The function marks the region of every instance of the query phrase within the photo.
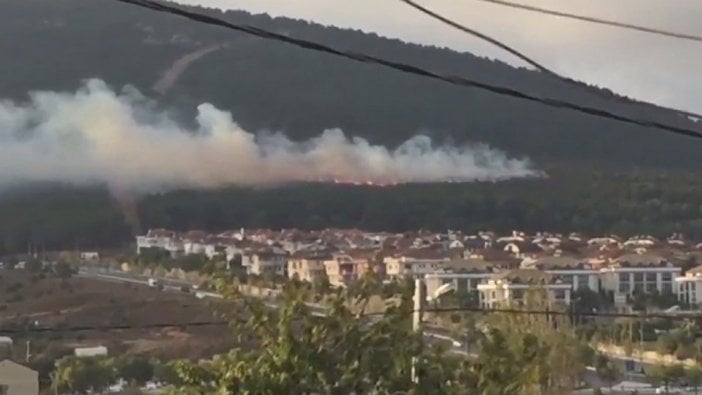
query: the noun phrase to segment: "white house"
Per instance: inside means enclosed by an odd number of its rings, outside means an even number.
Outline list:
[[[530,293],[540,294],[544,301],[551,305],[570,305],[572,285],[561,281],[558,277],[535,269],[515,269],[497,274],[477,286],[480,306],[487,309],[505,307],[515,304],[521,304]]]
[[[681,273],[681,268],[676,266],[662,257],[651,254],[629,254],[618,257],[612,265],[601,269],[601,284],[603,289],[614,292],[615,304],[625,304],[627,296],[633,295],[635,291],[646,293],[656,291],[660,293],[677,293],[678,288],[674,286],[674,278],[679,277]]]
[[[267,274],[272,275],[287,276],[287,254],[272,250],[260,250],[262,251],[245,252],[242,256],[242,266],[246,268],[246,274],[262,275]]]
[[[97,346],[95,347],[82,347],[74,349],[74,355],[78,357],[89,357],[102,356],[106,356],[108,352],[107,348],[104,346]]]
[[[702,303],[702,266],[698,266],[687,271],[684,276],[679,276],[675,278],[675,284],[676,284],[678,300],[683,303],[691,305],[698,305]]]
[[[147,248],[156,248],[166,250],[174,257],[180,256],[185,253],[185,247],[183,241],[178,236],[177,232],[161,229],[150,229],[146,235],[137,236],[136,239],[137,249],[137,253],[141,253],[141,250]]]
[[[559,277],[563,282],[573,285],[573,291],[584,288],[588,288],[595,292],[599,292],[600,288],[600,270],[594,267],[583,259],[565,256],[546,256],[530,261],[526,261],[522,263],[522,268],[534,268]]]
[[[428,274],[434,273],[440,270],[443,264],[451,260],[451,252],[442,249],[430,248],[418,248],[414,249],[410,249],[401,254],[383,259],[386,269],[386,275],[392,278],[396,278],[408,276],[421,278]]]
[[[93,251],[83,251],[81,252],[80,253],[80,260],[83,261],[95,261],[99,260],[100,256],[99,252]]]
[[[435,272],[424,275],[427,295],[432,296],[440,286],[447,284],[452,284],[456,292],[463,293],[477,292],[477,285],[490,278],[497,272],[502,270],[507,266],[496,262],[490,262],[477,259],[450,261],[443,264],[441,269]]]
[[[9,360],[3,360],[0,364],[0,394],[9,395],[39,395],[39,390],[38,372]]]

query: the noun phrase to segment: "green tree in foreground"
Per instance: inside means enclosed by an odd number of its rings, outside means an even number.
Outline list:
[[[116,376],[123,379],[128,382],[142,386],[154,377],[154,364],[147,358],[140,356],[133,357],[127,356],[117,360],[115,363],[116,371]]]
[[[113,362],[110,358],[104,357],[83,358],[72,356],[67,356],[56,361],[54,372],[52,376],[53,385],[57,390],[68,391],[84,394],[91,392],[100,392],[109,386],[115,380],[115,370],[113,366]]]
[[[314,316],[306,302],[310,287],[298,287],[289,282],[285,287],[277,309],[266,307],[260,301],[244,298],[230,286],[220,283],[219,291],[229,297],[236,340],[234,348],[228,352],[200,362],[179,361],[172,364],[180,382],[174,385],[171,392],[175,394],[227,393],[258,394],[391,394],[395,393],[493,395],[558,395],[569,392],[579,380],[582,366],[577,357],[580,346],[572,331],[567,329],[568,320],[559,321],[547,318],[506,316],[485,320],[480,339],[476,344],[477,358],[447,353],[440,347],[427,344],[421,335],[413,332],[411,325],[412,307],[412,287],[399,287],[400,292],[387,299],[387,308],[383,314],[364,315],[369,298],[383,288],[369,276],[362,284],[330,294],[325,300],[326,316]],[[417,360],[418,384],[411,381],[412,360]],[[249,317],[242,323],[242,312]]]
[[[621,375],[621,371],[608,357],[603,354],[598,354],[595,358],[595,366],[596,372],[598,376],[602,381],[606,383],[609,388],[611,393],[613,385],[620,379]]]
[[[447,383],[453,373],[445,371],[440,351],[427,349],[420,336],[411,331],[411,292],[407,292],[398,305],[389,307],[385,314],[371,317],[358,317],[347,303],[351,299],[344,291],[329,298],[327,316],[315,317],[304,301],[306,296],[298,289],[288,286],[277,310],[267,308],[257,301],[244,299],[229,286],[219,289],[229,295],[233,302],[232,311],[245,311],[251,316],[244,325],[235,323],[238,338],[236,347],[227,353],[197,364],[181,362],[176,365],[176,370],[184,384],[176,393],[310,394],[389,393],[413,389],[410,377],[412,357],[417,357],[422,389],[437,389],[443,393],[451,393]],[[355,300],[361,305],[368,295],[360,295]]]
[[[655,384],[662,384],[665,388],[666,392],[668,392],[671,385],[674,385],[685,376],[685,371],[682,365],[676,364],[668,366],[662,365],[652,367],[646,371],[646,376]]]
[[[699,366],[695,366],[685,370],[685,380],[689,386],[693,388],[695,395],[697,395],[700,385],[702,385],[702,370]]]

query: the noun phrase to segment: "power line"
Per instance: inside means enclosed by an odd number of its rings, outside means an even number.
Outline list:
[[[680,313],[676,314],[656,313],[628,313],[606,312],[588,312],[553,310],[544,310],[504,308],[456,307],[454,308],[432,308],[422,309],[421,313],[449,313],[466,312],[486,314],[536,315],[551,316],[584,317],[615,318],[629,318],[642,320],[651,319],[682,320],[689,319],[702,319],[702,313]],[[112,331],[158,329],[188,327],[228,326],[231,321],[191,321],[189,322],[168,322],[138,325],[121,324],[68,326],[64,327],[54,326],[47,326],[43,327],[29,326],[25,328],[0,328],[0,334],[7,335],[15,334],[94,331]],[[384,316],[385,312],[364,313],[360,317]],[[246,320],[236,320],[242,324]],[[416,311],[408,311],[408,315]]]
[[[510,46],[490,36],[459,23],[425,7],[412,0],[398,0],[425,14],[465,33],[472,35],[492,44],[502,49],[524,61],[544,73],[565,82],[587,90],[592,93],[610,100],[615,99],[618,101],[630,104],[649,106],[654,108],[676,112],[680,115],[702,119],[702,114],[685,111],[656,104],[644,101],[619,98],[615,96],[606,95],[597,88],[591,87],[584,83],[562,75],[544,66],[530,58],[526,55]]]
[[[477,0],[485,2],[513,8],[566,18],[621,28],[680,39],[702,42],[702,36],[692,34],[680,33],[628,23],[581,15],[564,12],[502,0]]]
[[[702,131],[671,125],[655,121],[638,119],[597,108],[575,104],[570,102],[552,98],[543,98],[507,87],[493,85],[457,76],[440,74],[417,66],[389,60],[364,53],[346,51],[315,42],[291,37],[256,27],[231,23],[221,19],[204,14],[192,12],[177,7],[164,5],[150,0],[114,0],[116,1],[175,15],[205,24],[224,27],[265,39],[283,42],[299,47],[329,54],[363,63],[379,65],[406,73],[425,77],[446,82],[453,85],[476,88],[504,96],[508,96],[557,108],[566,109],[597,117],[610,119],[638,126],[654,128],[689,137],[702,138]]]
[[[189,322],[171,322],[137,325],[121,324],[99,325],[59,326],[29,326],[25,328],[0,328],[0,334],[8,334],[44,333],[63,332],[103,331],[135,330],[150,329],[160,329],[182,327],[196,327],[219,326],[225,326],[231,323],[228,321],[191,321]]]
[[[446,24],[450,26],[488,42],[506,51],[545,73],[550,74],[562,78],[561,76],[515,49],[500,41],[467,26],[458,23],[435,12],[419,4],[412,0],[398,0]]]

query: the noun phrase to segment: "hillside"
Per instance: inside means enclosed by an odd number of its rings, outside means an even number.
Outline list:
[[[187,122],[197,103],[210,102],[233,113],[235,120],[250,130],[280,130],[297,139],[318,135],[325,128],[338,127],[374,142],[395,145],[421,130],[443,141],[488,143],[518,156],[527,155],[538,162],[559,164],[604,163],[620,166],[699,167],[698,146],[683,138],[511,99],[473,89],[460,88],[368,65],[364,65],[263,40],[108,1],[52,0],[4,0],[0,6],[0,54],[0,96],[22,99],[31,89],[75,90],[84,78],[99,77],[118,88],[130,83],[148,95],[159,98],[165,106],[180,109],[179,116]],[[568,85],[536,72],[515,68],[501,62],[444,49],[415,45],[360,32],[312,24],[302,21],[236,12],[210,11],[235,21],[262,27],[356,51],[362,51],[448,73],[465,75],[477,80],[680,125],[688,124],[672,114],[607,100],[588,89]],[[613,96],[612,92],[601,90],[602,95]]]
[[[299,140],[318,135],[324,128],[341,127],[349,134],[365,137],[372,142],[393,146],[420,131],[443,141],[458,143],[487,143],[516,156],[527,156],[549,174],[548,178],[489,183],[426,185],[403,185],[387,188],[362,188],[319,184],[291,185],[273,189],[224,188],[206,191],[179,191],[140,197],[120,203],[102,186],[43,185],[0,190],[0,254],[25,251],[29,242],[47,249],[109,247],[131,242],[135,230],[153,227],[220,229],[245,227],[355,227],[399,231],[418,228],[508,231],[512,229],[628,234],[646,232],[664,236],[678,230],[697,238],[702,237],[699,143],[694,140],[498,96],[478,90],[461,88],[372,66],[359,64],[104,0],[2,0],[0,8],[0,97],[25,101],[30,90],[76,90],[84,79],[97,77],[117,88],[133,84],[184,123],[192,123],[196,105],[206,101],[232,113],[234,119],[250,131],[277,130]],[[654,111],[629,103],[610,91],[571,86],[544,75],[466,53],[406,43],[356,31],[327,27],[289,19],[209,10],[231,20],[413,64],[529,92],[688,127],[698,126],[665,111]],[[128,222],[120,211],[126,207],[131,214]]]

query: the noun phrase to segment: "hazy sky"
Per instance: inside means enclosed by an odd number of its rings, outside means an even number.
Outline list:
[[[616,91],[642,99],[702,113],[702,43],[669,38],[507,8],[474,0],[419,0],[422,4],[467,25],[506,42],[541,63],[561,73],[581,80],[606,86]],[[199,4],[212,7],[240,9],[311,20],[324,24],[376,32],[381,35],[426,44],[432,44],[502,59],[515,64],[521,63],[497,49],[433,20],[396,0],[176,0],[184,3]],[[527,4],[692,34],[702,35],[702,0],[512,0]]]

